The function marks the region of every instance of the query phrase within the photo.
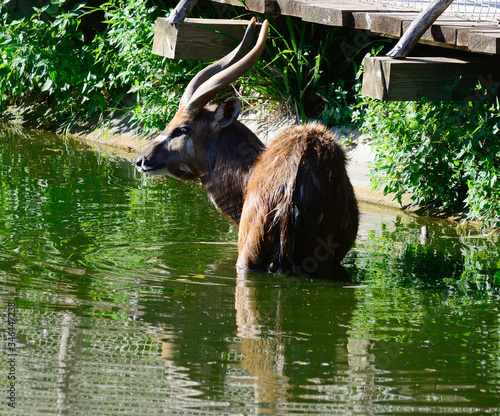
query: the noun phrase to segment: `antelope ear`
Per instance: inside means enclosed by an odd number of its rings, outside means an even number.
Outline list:
[[[215,111],[214,116],[214,123],[216,127],[222,128],[226,127],[236,120],[240,112],[241,106],[240,101],[236,98],[233,97],[228,99],[223,103],[219,105]]]

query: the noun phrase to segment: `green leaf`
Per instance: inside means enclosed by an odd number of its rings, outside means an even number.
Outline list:
[[[42,87],[41,91],[44,92],[50,90],[53,84],[53,82],[51,78],[47,78],[47,79]]]

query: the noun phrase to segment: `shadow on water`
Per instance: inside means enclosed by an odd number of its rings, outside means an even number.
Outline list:
[[[48,134],[0,128],[0,292],[2,320],[7,323],[7,304],[16,304],[16,345],[9,347],[7,330],[1,332],[3,356],[15,351],[15,403],[18,414],[116,415],[165,414],[356,414],[489,413],[500,414],[499,241],[477,235],[476,230],[457,230],[456,224],[363,205],[359,238],[344,263],[351,281],[312,280],[265,273],[237,274],[234,266],[237,256],[237,230],[211,206],[200,186],[167,179],[154,180],[137,176],[130,161],[90,149],[88,145]],[[419,239],[422,225],[430,230],[427,241]],[[4,375],[9,371],[7,359],[2,359],[0,367]],[[3,390],[8,388],[6,375],[0,381]],[[7,408],[8,398],[0,399],[0,406]]]

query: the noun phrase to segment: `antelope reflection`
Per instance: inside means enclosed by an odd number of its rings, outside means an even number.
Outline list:
[[[337,395],[340,402],[348,403],[363,414],[370,414],[374,389],[374,355],[369,352],[371,345],[368,339],[349,337],[350,324],[356,307],[355,290],[351,288],[335,288],[335,298],[325,305],[314,302],[325,298],[317,295],[324,289],[321,285],[308,288],[308,282],[291,276],[286,283],[282,281],[272,291],[264,290],[245,274],[240,273],[237,278],[235,297],[237,336],[241,339],[240,346],[242,358],[241,363],[252,376],[255,403],[261,404],[297,402],[297,398],[304,399],[329,390],[332,395]],[[301,346],[301,341],[308,341],[315,337],[315,351],[305,351]],[[317,312],[323,309],[330,314],[323,319],[328,321],[328,333],[324,332],[325,322],[319,322],[323,317]],[[266,406],[258,409],[261,414],[270,411]],[[332,383],[340,374],[342,379],[339,384]],[[298,378],[305,387],[297,387]],[[310,342],[303,342],[307,349],[311,346]],[[294,382],[288,381],[293,374]],[[323,374],[318,374],[318,369],[322,369]],[[296,391],[306,389],[301,394]]]

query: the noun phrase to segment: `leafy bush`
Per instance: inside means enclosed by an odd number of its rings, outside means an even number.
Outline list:
[[[185,87],[190,80],[205,64],[194,61],[171,60],[152,54],[152,47],[156,17],[168,15],[169,11],[162,11],[156,6],[148,7],[148,2],[144,0],[136,0],[128,1],[125,6],[118,0],[113,0],[105,6],[105,16],[109,29],[103,42],[106,46],[107,55],[103,59],[106,64],[106,72],[115,79],[119,80],[118,85],[130,87],[127,93],[135,95],[136,103],[132,110],[133,119],[139,124],[151,129],[163,128],[173,116],[178,107],[179,100]],[[171,6],[177,5],[175,0]]]
[[[500,129],[500,104],[495,90],[478,87],[470,100],[462,102],[435,102],[431,101],[413,102],[396,102],[388,103],[372,101],[367,104],[363,130],[373,136],[376,158],[372,173],[373,184],[387,193],[394,192],[399,201],[404,193],[410,194],[415,204],[430,208],[443,209],[447,212],[466,209],[468,219],[481,219],[483,224],[496,227],[500,226],[500,141],[498,137]]]
[[[132,113],[135,121],[148,129],[156,129],[164,126],[177,106],[178,94],[198,67],[198,63],[170,61],[152,54],[151,49],[156,17],[168,13],[148,4],[146,0],[134,0],[127,2],[113,0],[95,8],[88,8],[81,2],[69,10],[64,9],[64,1],[57,1],[38,9],[30,16],[13,16],[7,9],[5,0],[1,4],[1,22],[3,29],[0,35],[0,74],[3,81],[0,86],[0,112],[10,104],[21,105],[32,111],[41,107],[39,118],[42,126],[63,125],[70,127],[80,120],[92,117],[100,117],[107,111],[123,105],[123,98],[134,95]],[[106,27],[101,33],[94,33],[90,41],[86,40],[81,25],[82,18],[88,13],[104,12]]]
[[[0,111],[10,102],[27,105],[46,99],[58,112],[64,109],[71,114],[74,108],[82,106],[91,114],[96,107],[105,108],[106,97],[101,90],[103,83],[103,75],[92,70],[93,61],[90,46],[84,43],[84,34],[79,28],[79,19],[84,12],[81,3],[66,13],[51,5],[36,9],[32,16],[15,18],[8,13],[5,1],[2,1],[1,16],[2,31],[0,35],[1,60],[0,65],[0,75],[2,79],[0,86]],[[49,16],[49,20],[42,18],[44,14]],[[72,53],[78,49],[79,53]]]

